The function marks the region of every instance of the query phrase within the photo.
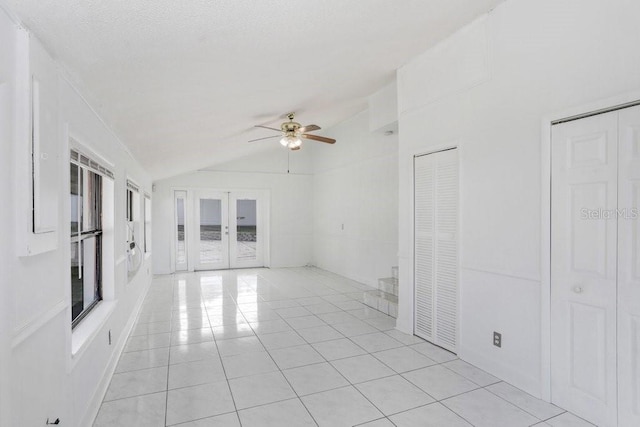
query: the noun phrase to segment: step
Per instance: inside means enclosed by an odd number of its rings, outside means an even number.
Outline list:
[[[391,277],[385,278],[378,279],[378,289],[381,291],[397,296],[398,294],[398,279]]]
[[[397,317],[398,297],[395,295],[378,290],[373,290],[364,292],[364,304],[395,318]]]

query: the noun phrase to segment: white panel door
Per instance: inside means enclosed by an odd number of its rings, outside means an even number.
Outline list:
[[[618,373],[619,425],[623,427],[640,426],[640,229],[640,221],[638,217],[640,205],[640,106],[619,111],[619,142],[618,223],[619,234],[618,249]]]
[[[222,192],[200,191],[196,193],[194,211],[197,230],[194,240],[195,246],[193,253],[195,257],[194,264],[196,270],[229,269],[229,246],[228,193]]]
[[[458,171],[458,153],[454,149],[415,158],[415,214],[414,218],[415,232],[415,334],[453,352],[457,352],[458,308],[458,191],[459,186]]]
[[[553,126],[552,135],[552,167],[551,306],[552,402],[600,426],[616,426],[616,340],[617,222],[615,216],[617,205],[617,113],[613,112]]]

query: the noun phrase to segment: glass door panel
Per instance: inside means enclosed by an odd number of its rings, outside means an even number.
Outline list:
[[[238,260],[247,261],[255,261],[257,257],[256,255],[257,245],[257,200],[236,200],[236,251],[235,256]]]
[[[175,233],[175,271],[184,271],[188,269],[188,259],[187,261],[188,251],[187,239],[186,202],[187,196],[186,191],[175,191],[175,222],[176,226]]]
[[[227,211],[228,212],[227,193],[199,192],[196,198],[196,222],[198,225],[196,269],[200,270],[205,269],[216,269],[229,268]]]
[[[264,265],[262,253],[262,241],[261,236],[262,230],[260,210],[260,202],[258,194],[250,192],[230,192],[230,220],[229,224],[230,234],[230,262],[231,268],[259,267]]]

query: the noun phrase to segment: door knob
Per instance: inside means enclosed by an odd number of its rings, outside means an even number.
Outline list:
[[[582,293],[583,292],[583,288],[580,286],[575,286],[573,289],[574,292],[578,294]]]

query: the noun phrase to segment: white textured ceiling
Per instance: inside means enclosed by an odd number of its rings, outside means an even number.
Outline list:
[[[65,66],[90,101],[155,179],[193,170],[239,157],[277,144],[277,139],[251,144],[246,140],[268,135],[269,131],[251,128],[256,124],[279,125],[285,112],[296,111],[302,124],[314,123],[326,128],[363,109],[368,96],[393,79],[394,70],[413,57],[496,5],[502,0],[150,0],[2,0]]]

